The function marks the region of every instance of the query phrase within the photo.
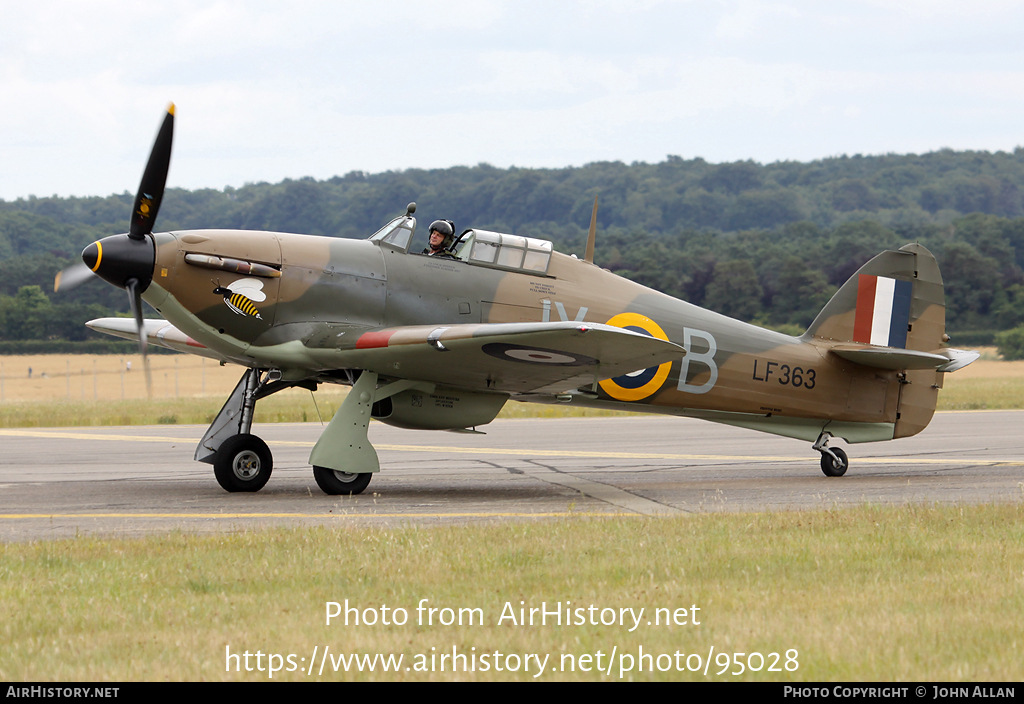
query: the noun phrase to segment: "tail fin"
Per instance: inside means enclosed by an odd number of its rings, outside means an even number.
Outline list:
[[[814,338],[835,342],[861,343],[928,352],[943,347],[945,331],[945,308],[942,278],[935,257],[923,246],[912,242],[897,251],[885,251],[868,261],[844,284],[817,316],[803,337],[806,341]]]
[[[802,339],[834,343],[834,351],[841,356],[864,364],[863,349],[851,351],[851,347],[871,345],[870,352],[880,352],[891,363],[871,363],[869,365],[899,371],[899,393],[894,438],[915,435],[928,425],[934,412],[943,378],[935,363],[943,358],[933,355],[942,349],[946,340],[944,290],[941,276],[934,255],[917,243],[904,245],[899,251],[886,251],[870,260],[842,286],[814,320]]]

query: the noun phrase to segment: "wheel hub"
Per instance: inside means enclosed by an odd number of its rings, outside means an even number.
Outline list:
[[[260,471],[260,460],[258,455],[254,451],[246,450],[237,454],[234,459],[232,466],[233,472],[236,477],[244,481],[249,481],[256,477]]]

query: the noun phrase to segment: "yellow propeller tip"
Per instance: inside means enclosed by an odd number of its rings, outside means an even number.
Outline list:
[[[168,111],[169,114],[173,116],[175,113],[175,105],[172,101],[169,106]]]
[[[62,272],[57,272],[59,273],[55,276],[54,285],[54,292],[58,291],[61,279]]]

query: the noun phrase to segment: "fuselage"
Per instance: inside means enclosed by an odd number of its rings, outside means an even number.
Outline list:
[[[314,376],[343,366],[340,353],[354,348],[360,335],[374,329],[414,325],[450,325],[571,320],[624,327],[675,342],[688,351],[679,359],[628,375],[601,381],[592,393],[573,398],[573,402],[652,412],[691,415],[813,440],[826,422],[843,429],[852,442],[893,438],[900,408],[900,380],[898,372],[865,367],[829,354],[827,341],[794,337],[737,321],[653,290],[578,259],[555,252],[545,273],[508,271],[459,260],[424,256],[368,241],[265,232],[208,230],[157,234],[154,276],[143,297],[175,326],[204,345],[243,365],[283,370],[287,379]],[[259,276],[194,264],[202,256],[262,266],[280,275]],[[240,278],[257,282],[238,291]]]

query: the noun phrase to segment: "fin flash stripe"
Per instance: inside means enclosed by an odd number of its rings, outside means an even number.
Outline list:
[[[913,286],[911,282],[881,276],[865,275],[861,274],[858,280],[858,292],[853,337],[854,341],[875,345],[902,348],[906,348],[908,328],[913,292]]]

